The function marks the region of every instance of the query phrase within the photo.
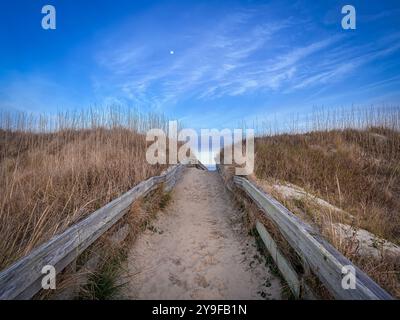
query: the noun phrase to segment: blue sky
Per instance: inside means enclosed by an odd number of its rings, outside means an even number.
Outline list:
[[[174,119],[183,120],[186,126],[197,128],[220,128],[236,126],[240,121],[274,117],[283,118],[289,114],[309,112],[313,107],[349,107],[354,104],[365,105],[400,104],[400,1],[200,1],[50,0],[5,0],[1,2],[0,19],[0,108],[10,110],[23,110],[38,113],[118,104],[138,108],[144,111],[159,111]],[[57,11],[57,30],[43,30],[41,26],[41,7],[46,4],[53,4]],[[357,30],[343,30],[341,26],[341,7],[350,3],[357,9]]]

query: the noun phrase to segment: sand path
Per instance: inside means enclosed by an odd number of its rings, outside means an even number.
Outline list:
[[[272,275],[264,259],[257,251],[254,238],[247,234],[242,224],[241,213],[235,208],[231,196],[224,186],[221,179],[217,173],[188,168],[174,189],[171,202],[164,211],[159,213],[151,228],[147,229],[135,243],[128,256],[128,267],[130,278],[127,288],[127,298],[138,299],[281,299],[281,284],[279,279]]]

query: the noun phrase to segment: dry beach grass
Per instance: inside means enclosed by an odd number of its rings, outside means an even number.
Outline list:
[[[400,297],[400,246],[400,171],[400,133],[399,129],[400,109],[396,108],[379,117],[370,116],[364,123],[361,116],[354,116],[358,125],[353,122],[339,121],[334,126],[329,125],[331,118],[325,117],[325,125],[320,121],[314,124],[314,129],[303,133],[294,133],[267,135],[256,138],[255,145],[255,180],[297,215],[318,227],[323,235],[345,255],[396,297]],[[364,242],[365,235],[373,237]],[[346,237],[343,237],[343,228],[347,230]],[[395,254],[389,254],[389,245]]]
[[[0,269],[3,269],[54,235],[59,233],[143,180],[160,173],[165,167],[148,164],[145,157],[146,143],[144,132],[147,127],[163,127],[165,119],[156,115],[144,116],[108,111],[104,113],[85,113],[61,116],[55,120],[48,117],[33,118],[23,114],[15,115],[2,115],[0,135],[0,212]]]

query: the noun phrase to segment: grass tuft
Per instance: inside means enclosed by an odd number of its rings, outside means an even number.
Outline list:
[[[0,270],[6,267],[55,235],[81,220],[99,208],[128,190],[138,183],[152,176],[160,174],[167,166],[149,165],[145,156],[147,144],[145,134],[146,129],[156,127],[163,128],[166,120],[161,116],[114,112],[97,113],[90,112],[86,113],[67,114],[56,117],[30,117],[25,114],[10,115],[0,114],[0,200]]]

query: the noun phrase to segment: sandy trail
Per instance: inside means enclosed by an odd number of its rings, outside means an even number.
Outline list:
[[[147,229],[135,243],[128,256],[128,271],[131,276],[126,289],[126,298],[137,299],[281,299],[281,281],[271,273],[264,259],[257,251],[254,238],[247,235],[241,222],[241,214],[234,206],[231,196],[224,186],[221,179],[217,173],[188,168],[174,189],[171,202],[164,211],[159,213],[151,228]]]

